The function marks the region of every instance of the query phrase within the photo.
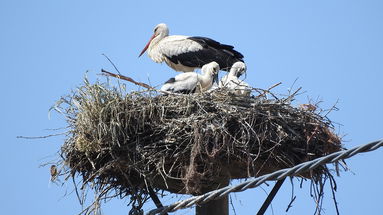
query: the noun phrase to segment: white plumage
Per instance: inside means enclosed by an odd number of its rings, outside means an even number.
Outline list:
[[[187,36],[177,35],[168,36],[157,43],[149,46],[148,53],[149,56],[154,62],[159,63],[165,62],[168,66],[177,71],[186,72],[190,72],[194,71],[196,67],[192,67],[184,65],[180,62],[175,63],[170,60],[173,56],[177,56],[184,53],[188,53],[195,52],[202,49],[202,46],[193,40],[189,40]]]
[[[182,73],[178,75],[177,75],[173,78],[169,79],[161,88],[162,91],[174,92],[181,93],[193,93],[198,83],[197,73],[191,72],[187,73]]]
[[[162,91],[165,91],[179,93],[185,93],[204,92],[212,87],[213,83],[214,76],[218,73],[219,69],[219,65],[215,62],[210,63],[205,65],[201,68],[202,74],[198,74],[194,72],[183,73],[178,75],[173,78],[169,79],[161,88]]]
[[[171,36],[167,36],[162,39],[159,36],[160,41],[156,43],[154,39],[149,46],[148,53],[149,57],[153,59],[154,61],[159,63],[168,60],[166,56],[171,57],[179,55],[184,53],[191,52],[195,52],[201,50],[203,47],[198,43],[192,40],[188,39],[188,37],[187,36],[177,35],[173,35]]]
[[[249,84],[248,84],[242,80],[239,79],[240,76],[246,72],[246,65],[242,62],[238,62],[234,63],[230,70],[230,72],[223,77],[222,78],[219,82],[219,87],[222,88],[226,88],[231,91],[237,95],[239,95],[250,96],[251,90],[252,89]]]
[[[233,49],[233,46],[222,44],[209,38],[203,37],[193,37],[178,35],[173,35],[169,36],[169,30],[166,24],[162,23],[156,26],[153,34],[148,43],[139,55],[140,56],[148,49],[148,55],[154,62],[159,63],[165,62],[168,66],[177,71],[187,72],[191,72],[198,68],[200,68],[204,65],[214,61],[219,64],[220,68],[227,71],[235,61],[242,61],[243,55]]]

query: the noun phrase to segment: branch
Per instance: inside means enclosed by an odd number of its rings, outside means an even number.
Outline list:
[[[156,89],[152,87],[147,84],[140,82],[138,82],[129,77],[118,74],[115,74],[107,71],[103,69],[101,69],[101,71],[104,75],[109,76],[110,76],[123,80],[128,81],[136,85],[146,88],[150,90],[156,90]]]

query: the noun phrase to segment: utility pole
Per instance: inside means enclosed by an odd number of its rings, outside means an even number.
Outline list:
[[[225,195],[227,196],[221,198],[217,200],[212,200],[202,205],[198,206],[196,206],[196,215],[229,215],[229,195]],[[228,179],[224,179],[226,180],[218,189],[226,186],[229,185],[230,180]]]

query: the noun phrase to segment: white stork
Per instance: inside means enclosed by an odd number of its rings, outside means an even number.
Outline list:
[[[177,75],[173,78],[169,79],[161,88],[162,91],[165,91],[179,93],[184,93],[186,94],[198,92],[203,92],[210,89],[212,87],[214,78],[218,73],[219,69],[220,69],[218,63],[212,62],[203,66],[201,70],[202,71],[202,75],[194,72],[190,72],[184,73]]]
[[[249,84],[239,79],[240,76],[246,72],[246,65],[242,62],[237,62],[232,65],[232,66],[229,73],[223,77],[222,78],[219,82],[219,87],[222,88],[226,88],[228,89],[237,95],[239,95],[250,96],[251,90],[252,89]]]
[[[222,44],[212,39],[204,37],[193,37],[178,35],[173,35],[169,36],[169,30],[166,24],[162,23],[155,26],[154,33],[145,47],[140,54],[140,57],[148,48],[148,55],[155,63],[161,63],[165,61],[168,66],[177,71],[188,72],[192,72],[195,68],[200,68],[204,65],[214,61],[218,63],[221,70],[228,71],[235,62],[239,61],[243,61],[243,55],[235,50],[233,46]]]

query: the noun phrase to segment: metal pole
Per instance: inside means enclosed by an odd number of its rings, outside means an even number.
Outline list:
[[[263,215],[272,201],[278,191],[282,185],[285,180],[285,177],[284,179],[278,180],[274,186],[272,190],[258,212],[257,215]]]
[[[229,195],[227,195],[219,199],[210,201],[204,204],[199,206],[197,204],[196,209],[196,215],[229,215],[229,203],[228,198],[229,200]],[[229,183],[229,179],[226,179],[228,180],[224,183],[222,185],[220,188],[227,186]]]

